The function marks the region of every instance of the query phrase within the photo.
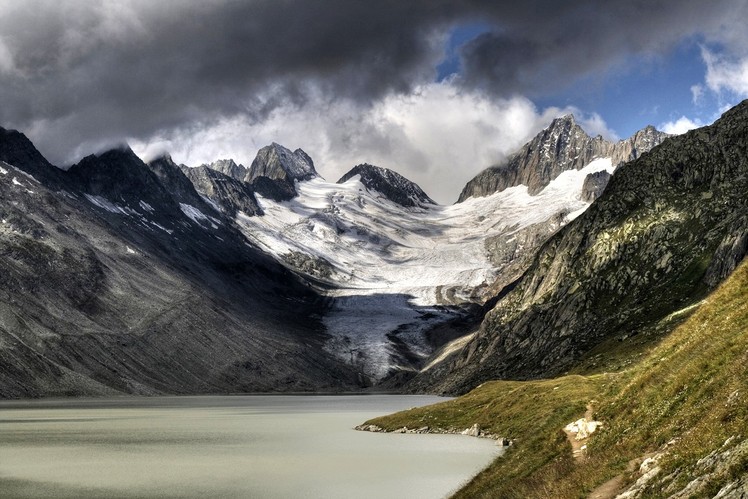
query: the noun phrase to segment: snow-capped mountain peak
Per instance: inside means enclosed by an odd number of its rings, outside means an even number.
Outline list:
[[[386,198],[404,207],[412,207],[436,204],[418,185],[392,170],[364,163],[356,166],[339,179],[337,183],[342,184],[359,175],[359,180],[367,189],[377,191]]]
[[[631,137],[617,142],[610,142],[600,136],[590,137],[576,122],[571,114],[553,120],[550,125],[541,132],[506,161],[485,170],[468,182],[459,197],[458,202],[462,202],[471,197],[485,196],[518,185],[527,185],[533,196],[543,190],[549,183],[563,172],[570,169],[580,170],[598,158],[610,158],[614,167],[624,162],[632,160],[662,142],[668,135],[650,126],[638,132]]]

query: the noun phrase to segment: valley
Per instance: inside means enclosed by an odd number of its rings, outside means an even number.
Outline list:
[[[487,169],[467,185],[459,203],[439,206],[415,184],[391,170],[362,163],[334,184],[320,177],[309,155],[274,144],[261,149],[250,169],[227,160],[190,169],[164,156],[145,163],[126,147],[87,157],[66,171],[49,164],[20,132],[3,130],[0,137],[3,277],[0,324],[0,386],[3,398],[273,392],[352,392],[375,390],[463,395],[453,401],[367,421],[386,430],[429,427],[429,432],[452,432],[476,426],[516,444],[457,494],[467,497],[537,497],[553,483],[554,497],[577,497],[614,478],[616,491],[628,487],[632,495],[723,488],[743,490],[737,469],[742,455],[740,398],[742,378],[734,374],[745,326],[742,294],[748,238],[744,200],[748,106],[744,101],[711,126],[672,138],[648,128],[615,145],[587,136],[569,115],[555,120],[505,164]],[[561,428],[589,410],[604,423],[600,435],[590,439],[584,458],[574,461]],[[690,433],[714,416],[725,422],[722,429],[691,440]],[[665,478],[652,479],[652,455]],[[724,412],[707,404],[728,397]],[[709,452],[714,458],[708,470],[699,459]],[[693,376],[709,383],[693,392]],[[651,401],[635,404],[632,390]],[[647,437],[624,436],[635,427]],[[693,474],[702,477],[697,485],[686,483]]]

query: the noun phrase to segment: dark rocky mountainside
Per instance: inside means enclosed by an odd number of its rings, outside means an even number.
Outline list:
[[[252,185],[254,190],[262,195],[279,201],[289,199],[297,195],[294,185],[296,181],[309,180],[318,176],[312,160],[303,150],[299,149],[292,152],[280,144],[273,143],[259,150],[243,180]]]
[[[191,183],[195,189],[218,206],[222,212],[233,219],[240,211],[249,216],[262,215],[262,210],[258,204],[254,189],[248,184],[211,168],[204,166],[193,168],[181,166],[181,170]]]
[[[416,380],[412,386],[459,393],[489,379],[546,377],[565,371],[589,351],[607,341],[625,342],[640,334],[650,334],[657,322],[696,302],[734,270],[748,250],[748,204],[744,193],[748,192],[748,100],[722,115],[713,125],[672,138],[616,171],[603,195],[587,211],[546,242],[518,284],[501,299],[487,315],[476,337],[454,358]]]
[[[71,395],[235,392],[239,391],[349,389],[356,384],[356,376],[320,347],[325,334],[317,316],[327,304],[297,277],[251,245],[229,217],[216,210],[197,193],[179,168],[166,158],[147,166],[126,148],[86,158],[66,173],[49,164],[22,134],[3,130],[0,134],[0,290],[0,397]]]
[[[218,160],[208,165],[202,165],[190,173],[191,168],[184,167],[183,171],[193,182],[197,182],[196,187],[201,193],[220,205],[228,212],[235,213],[239,209],[248,215],[258,215],[262,212],[256,201],[255,193],[278,202],[287,201],[297,196],[295,182],[309,180],[318,176],[311,158],[301,148],[293,152],[279,144],[274,143],[259,150],[251,166],[247,168],[231,159]],[[244,195],[249,196],[245,203],[238,200]],[[217,176],[211,172],[218,172],[222,176]],[[223,184],[220,188],[218,184]]]
[[[649,126],[639,131],[630,138],[615,143],[607,141],[600,136],[590,137],[575,121],[571,114],[560,118],[554,119],[552,123],[503,164],[488,168],[469,181],[459,196],[458,203],[472,197],[486,196],[520,184],[528,186],[530,194],[537,194],[563,171],[582,168],[596,158],[610,157],[614,166],[634,159],[662,142],[668,135]]]
[[[389,200],[406,207],[412,207],[436,204],[418,185],[399,174],[391,170],[367,164],[358,164],[337,181],[338,185],[344,183],[356,175],[360,176],[360,181],[367,189],[377,191]]]

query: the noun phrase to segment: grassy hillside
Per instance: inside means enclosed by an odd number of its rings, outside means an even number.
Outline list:
[[[748,466],[748,376],[748,262],[744,262],[692,315],[629,367],[616,373],[566,376],[550,380],[523,382],[490,382],[455,400],[367,421],[390,430],[402,427],[466,428],[478,423],[489,432],[514,439],[516,445],[458,492],[457,497],[546,497],[571,498],[584,497],[601,484],[619,475],[619,490],[627,488],[643,475],[638,464],[646,457],[654,457],[661,470],[641,488],[639,497],[664,497],[678,493],[696,479],[682,497],[711,497],[725,485],[741,478]],[[560,428],[583,415],[587,404],[591,405],[595,418],[605,425],[589,439],[587,457],[582,460],[573,460],[571,447]]]

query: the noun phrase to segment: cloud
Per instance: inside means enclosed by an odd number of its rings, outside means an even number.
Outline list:
[[[430,80],[444,47],[435,29],[450,9],[436,5],[434,9],[414,9],[401,2],[389,1],[374,4],[336,0],[322,2],[259,0],[252,2],[215,1],[207,2],[174,2],[81,0],[67,2],[33,1],[9,2],[0,5],[0,29],[8,49],[0,53],[3,69],[13,61],[17,75],[4,74],[0,86],[0,124],[33,131],[42,149],[56,162],[70,161],[70,151],[87,141],[98,142],[116,141],[125,136],[145,138],[171,128],[243,115],[259,122],[274,108],[292,103],[302,104],[317,92],[365,104],[391,93],[408,93],[416,82]]]
[[[620,138],[615,131],[610,129],[604,119],[599,114],[595,113],[587,114],[573,107],[567,109],[575,115],[577,123],[590,135],[593,136],[600,135],[607,140],[612,141],[620,140]]]
[[[702,46],[702,57],[707,67],[705,81],[708,88],[714,92],[719,93],[723,91],[727,91],[741,97],[748,97],[748,54],[743,58],[729,57],[711,50]]]
[[[170,152],[175,161],[194,166],[230,157],[246,165],[250,164],[259,148],[274,140],[293,149],[300,147],[312,156],[319,172],[330,181],[335,181],[356,164],[367,162],[395,170],[419,184],[433,199],[446,204],[454,202],[465,183],[484,168],[502,161],[548,124],[554,117],[573,112],[588,133],[612,134],[599,116],[583,114],[576,108],[549,108],[539,112],[530,100],[519,96],[503,99],[490,98],[481,92],[462,89],[450,81],[421,85],[408,95],[392,94],[365,108],[346,100],[326,100],[320,95],[302,105],[290,103],[274,109],[263,122],[253,122],[243,117],[230,118],[201,129],[187,128],[146,141],[131,141],[132,148],[142,157],[149,158],[166,151]]]
[[[668,122],[662,124],[657,128],[668,134],[679,135],[691,130],[707,125],[698,119],[693,120],[681,115],[677,120]]]
[[[698,105],[701,101],[704,94],[704,87],[700,84],[696,84],[689,87],[692,95],[692,101],[694,105]]]
[[[724,39],[729,34],[744,31],[741,14],[745,13],[745,2],[741,0],[725,0],[706,2],[698,0],[633,2],[626,0],[615,0],[604,3],[578,0],[567,2],[498,2],[484,14],[493,20],[495,28],[471,41],[462,48],[465,85],[484,89],[498,95],[515,92],[531,97],[540,96],[548,92],[559,92],[588,78],[598,82],[614,71],[631,69],[642,62],[668,53],[685,39],[695,36]]]
[[[618,138],[599,115],[582,113],[572,107],[537,110],[531,99],[595,78],[603,79],[646,58],[666,54],[687,36],[701,36],[710,47],[718,43],[732,54],[748,48],[748,36],[742,26],[745,0],[698,0],[633,2],[618,0],[602,3],[590,0],[509,2],[432,0],[366,2],[346,0],[255,0],[247,3],[228,0],[161,2],[146,0],[31,0],[0,3],[0,126],[23,129],[54,164],[70,164],[84,155],[128,140],[146,155],[171,150],[176,159],[192,165],[230,156],[247,164],[259,148],[272,141],[306,149],[332,181],[356,163],[367,161],[396,169],[419,183],[439,201],[451,202],[464,182],[484,167],[502,160],[557,115],[571,110],[588,133]],[[457,49],[462,72],[443,82],[435,83],[437,66],[447,55],[451,29],[480,22],[482,33]],[[714,63],[709,88],[727,89],[728,79],[742,73],[721,58]]]
[[[57,163],[71,162],[76,151],[129,137],[145,140],[191,125],[202,127],[235,118],[260,123],[274,110],[324,100],[346,100],[364,109],[392,96],[403,96],[434,81],[452,27],[478,21],[488,30],[460,49],[464,72],[453,84],[503,100],[518,95],[535,96],[576,83],[581,78],[630,63],[632,57],[663,53],[688,34],[719,31],[723,19],[736,2],[730,0],[633,3],[625,0],[607,2],[534,0],[515,4],[482,0],[459,2],[443,0],[361,2],[345,0],[260,0],[240,2],[225,0],[169,2],[101,0],[31,0],[0,3],[0,76],[0,124],[31,131],[41,150]]]

